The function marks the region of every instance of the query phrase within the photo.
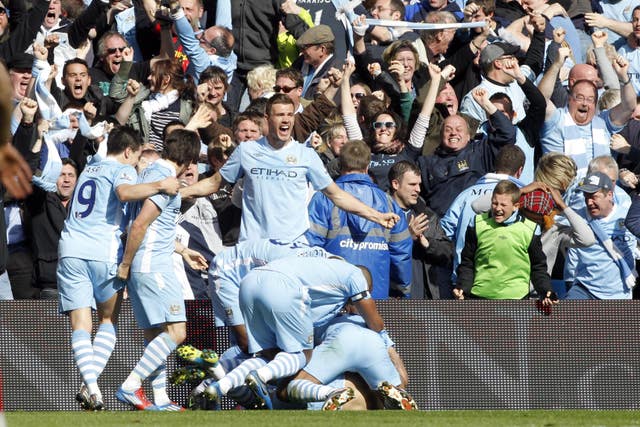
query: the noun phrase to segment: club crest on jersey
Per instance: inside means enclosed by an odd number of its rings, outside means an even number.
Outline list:
[[[226,308],[225,310],[225,314],[227,318],[231,318],[233,316],[233,312],[232,308]]]
[[[287,155],[285,159],[285,162],[288,164],[295,164],[297,163],[297,159],[295,156],[291,155]]]
[[[457,163],[458,172],[459,171],[463,171],[469,169],[469,166],[466,160],[459,160]]]
[[[181,310],[181,309],[180,305],[176,304],[172,304],[169,308],[170,313],[173,315],[175,315],[180,314]]]

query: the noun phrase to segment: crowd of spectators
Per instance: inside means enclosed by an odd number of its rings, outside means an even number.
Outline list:
[[[365,0],[346,16],[358,16],[344,27],[314,23],[304,1],[203,0],[1,0],[0,5],[0,57],[9,71],[13,105],[10,142],[32,167],[34,192],[22,201],[3,191],[3,240],[0,251],[0,296],[4,299],[57,298],[56,272],[59,239],[77,179],[91,157],[106,152],[112,129],[127,126],[138,132],[145,142],[137,173],[161,157],[167,136],[177,128],[196,133],[201,143],[200,160],[178,176],[184,188],[177,239],[212,262],[216,255],[239,241],[262,238],[311,243],[368,268],[374,275],[373,297],[418,299],[523,298],[632,299],[640,222],[639,174],[640,4],[629,0],[473,0],[439,1]],[[176,253],[174,265],[186,299],[209,298],[207,273],[194,270]],[[369,26],[366,18],[438,24],[485,22],[481,27],[413,30],[407,25]],[[338,53],[338,40],[353,40],[346,56]],[[335,9],[328,3],[325,18],[333,20]],[[513,239],[512,247],[493,244],[501,239]],[[505,275],[520,280],[514,289]]]

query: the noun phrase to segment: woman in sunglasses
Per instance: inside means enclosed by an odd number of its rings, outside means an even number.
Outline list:
[[[415,163],[420,154],[437,94],[437,90],[441,77],[439,66],[432,65],[428,68],[431,76],[431,84],[421,111],[407,142],[407,131],[404,120],[396,113],[388,109],[383,110],[374,115],[371,121],[358,124],[355,108],[351,97],[349,79],[356,67],[348,61],[344,67],[344,72],[341,91],[342,112],[349,139],[362,139],[364,134],[372,152],[369,173],[380,188],[386,191],[389,189],[388,172],[395,163],[405,160]]]

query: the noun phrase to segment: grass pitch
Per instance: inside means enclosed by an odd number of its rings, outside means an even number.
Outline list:
[[[381,425],[422,426],[471,426],[475,427],[518,426],[534,427],[597,426],[640,426],[640,417],[638,412],[626,411],[566,411],[428,411],[410,412],[388,411],[348,412],[327,413],[306,411],[223,411],[219,412],[205,411],[193,411],[180,413],[110,412],[93,413],[81,412],[11,412],[5,414],[7,427],[75,427],[94,426],[98,427],[145,426],[169,427],[184,426],[202,427],[208,426],[300,427],[324,426],[337,427],[344,426],[353,427],[362,426],[369,427]]]

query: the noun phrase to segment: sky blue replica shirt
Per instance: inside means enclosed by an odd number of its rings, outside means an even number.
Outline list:
[[[116,263],[120,261],[122,253],[121,235],[125,228],[124,205],[118,198],[115,191],[118,186],[125,184],[131,185],[136,184],[138,177],[136,171],[132,166],[121,163],[110,157],[103,159],[96,155],[85,168],[78,179],[68,216],[65,221],[59,244],[59,258],[74,257],[82,259]]]
[[[244,176],[242,218],[239,240],[270,238],[293,241],[304,233],[308,228],[307,201],[309,194],[308,184],[311,183],[314,190],[322,190],[333,182],[314,149],[307,147],[292,140],[280,149],[273,149],[265,136],[257,140],[240,144],[220,171],[221,176],[228,182],[233,183]]]
[[[161,211],[160,215],[151,223],[138,250],[135,255],[131,267],[131,272],[147,273],[173,271],[172,255],[175,249],[176,229],[176,220],[179,213],[181,202],[180,194],[173,196],[159,193],[149,198]],[[171,176],[176,176],[176,172],[172,165],[160,158],[142,172],[139,183],[148,183],[158,181]],[[134,219],[139,213],[144,201],[140,201],[135,204],[133,212]]]
[[[331,255],[319,247],[312,247],[299,243],[292,243],[269,239],[259,239],[243,241],[217,255],[210,267],[209,274],[212,279],[211,283],[218,287],[222,284],[239,287],[242,279],[254,268],[263,266],[272,261],[287,257],[300,257],[315,256],[326,257]]]
[[[603,245],[597,240],[595,244],[585,248],[569,248],[567,252],[567,265],[572,265],[574,269],[571,273],[574,281],[580,283],[598,299],[631,299],[631,289],[625,286],[620,269],[611,257]],[[624,223],[628,209],[618,205],[614,205],[614,210],[605,218],[591,219],[585,208],[577,212],[583,217],[598,224],[607,236],[611,237],[615,246],[622,254],[625,261],[632,271],[635,267],[633,252],[636,245],[636,237],[625,227]]]
[[[315,328],[321,327],[335,317],[347,301],[352,297],[356,300],[361,297],[368,298],[368,284],[359,268],[341,259],[336,259],[313,257],[289,257],[274,261],[262,267],[258,270],[277,271],[300,282],[300,285],[306,288],[311,299],[311,313]]]

